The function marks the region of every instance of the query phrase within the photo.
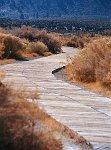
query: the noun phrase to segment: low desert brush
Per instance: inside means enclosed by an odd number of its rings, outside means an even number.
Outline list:
[[[14,35],[20,38],[28,40],[30,42],[35,42],[40,41],[44,43],[46,45],[47,45],[48,48],[51,53],[56,53],[61,52],[61,41],[57,38],[55,37],[58,37],[54,34],[52,35],[46,32],[48,31],[44,30],[39,30],[35,28],[23,26],[24,27],[18,28],[14,28],[6,32],[13,34],[11,35]]]
[[[36,42],[32,42],[27,45],[26,50],[27,54],[28,52],[31,53],[36,53],[40,55],[42,55],[46,52],[48,52],[48,49],[46,45],[42,42],[38,42],[40,41]]]
[[[19,57],[18,52],[23,50],[24,48],[24,44],[20,38],[13,36],[9,34],[6,34],[0,33],[0,58],[3,58],[1,59],[6,58],[4,59],[9,58],[14,58],[17,57],[15,58]]]
[[[61,42],[52,36],[47,34],[42,33],[38,35],[36,40],[39,41],[43,42],[46,46],[47,45],[48,48],[50,52],[56,54],[56,53],[60,53],[62,51],[61,48]]]
[[[108,38],[96,38],[98,39],[94,40],[90,43],[82,50],[77,55],[72,61],[70,65],[67,68],[70,73],[69,73],[71,78],[84,82],[94,82],[98,81],[105,85],[105,86],[110,87],[111,87],[111,46],[110,48],[109,43],[110,39]]]
[[[83,48],[84,46],[84,40],[83,42],[82,38],[76,36],[72,38],[68,41],[67,46],[78,48],[78,47]]]
[[[71,47],[80,48],[81,48],[81,49],[85,47],[85,45],[86,45],[98,35],[92,34],[81,34],[79,35],[70,36],[69,39],[69,41],[68,39],[66,45]]]
[[[0,57],[2,60],[2,56],[4,52],[4,48],[5,48],[3,44],[0,44]]]
[[[4,40],[3,42],[5,47],[4,52],[4,57],[6,58],[10,58],[11,56],[11,58],[15,56],[18,51],[23,50],[23,46],[24,46],[22,42],[19,38],[12,36],[7,36]]]

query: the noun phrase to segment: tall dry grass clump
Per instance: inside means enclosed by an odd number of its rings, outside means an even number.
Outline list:
[[[4,48],[5,48],[3,44],[1,42],[0,47],[0,58],[1,60],[4,52]]]
[[[23,50],[24,46],[22,42],[19,38],[12,36],[7,36],[4,40],[3,42],[4,44],[5,49],[4,47],[4,53],[3,57],[6,58],[18,57],[17,56],[17,54],[18,52]]]
[[[70,76],[71,79],[75,79],[82,82],[87,82],[87,83],[99,81],[100,82],[104,85],[108,87],[111,87],[111,54],[110,39],[108,38],[102,38],[101,36],[101,38],[94,40],[90,43],[82,50],[78,53],[76,57],[72,60],[71,64],[67,67],[67,72],[69,72]]]
[[[67,43],[67,46],[72,47],[79,48],[77,47],[82,48],[84,47],[84,40],[82,38],[75,36],[76,37],[72,37]]]
[[[66,45],[72,47],[77,48],[81,48],[81,49],[85,47],[91,40],[96,38],[100,36],[95,34],[91,33],[93,34],[89,33],[91,34],[83,34],[70,36],[66,43]]]
[[[18,58],[19,58],[18,52],[23,50],[24,48],[24,44],[20,38],[13,36],[9,34],[4,34],[0,33],[0,57],[3,58],[15,58],[13,57]]]

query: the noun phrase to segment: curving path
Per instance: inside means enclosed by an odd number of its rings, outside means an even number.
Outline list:
[[[65,47],[62,48],[65,53],[60,54],[47,57],[33,60],[26,62],[20,62],[12,64],[9,64],[1,67],[2,70],[5,70],[6,74],[6,78],[5,78],[4,82],[13,82],[13,84],[17,89],[21,88],[25,88],[25,87],[31,90],[36,90],[37,88],[40,92],[40,98],[39,103],[42,108],[43,108],[52,116],[57,120],[66,125],[70,128],[77,132],[88,140],[94,145],[94,149],[99,150],[111,150],[111,99],[102,96],[81,88],[77,86],[69,84],[64,81],[56,79],[52,73],[52,71],[63,66],[67,64],[67,57],[75,55],[77,51],[77,49]]]

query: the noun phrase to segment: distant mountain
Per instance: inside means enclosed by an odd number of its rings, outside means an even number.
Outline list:
[[[106,21],[111,21],[111,0],[0,0],[0,18],[9,18],[28,19],[47,18],[66,18],[85,19],[92,19]]]

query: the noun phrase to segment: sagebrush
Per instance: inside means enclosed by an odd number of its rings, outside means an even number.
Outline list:
[[[79,52],[75,58],[73,59],[72,60],[70,64],[67,68],[68,72],[69,72],[70,78],[78,80],[78,81],[87,82],[87,83],[99,81],[100,82],[107,87],[111,87],[111,54],[110,39],[106,37],[100,38],[96,38],[98,39],[94,40],[90,43],[83,49]]]

